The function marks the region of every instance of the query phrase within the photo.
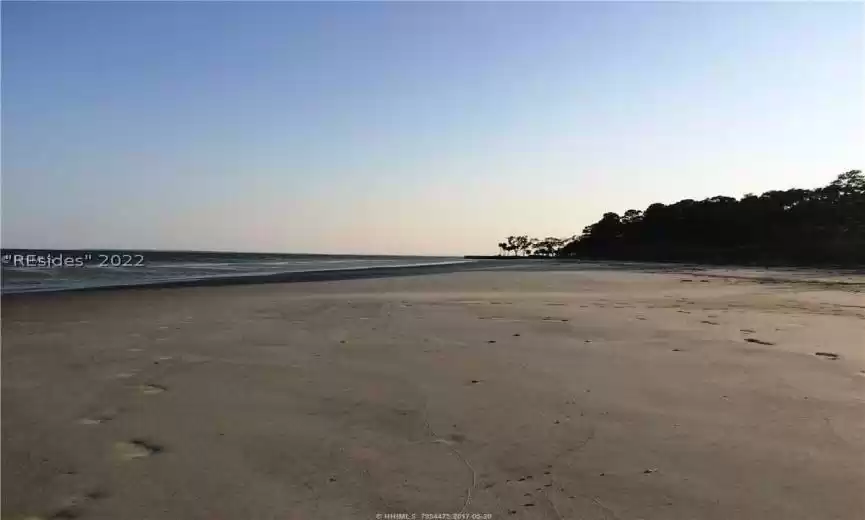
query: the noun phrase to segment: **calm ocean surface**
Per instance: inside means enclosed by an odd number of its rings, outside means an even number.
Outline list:
[[[329,255],[185,252],[118,250],[114,251],[92,250],[71,251],[67,250],[2,250],[2,293],[12,293],[69,290],[96,287],[149,285],[177,281],[188,281],[295,273],[454,264],[471,262],[458,257]]]

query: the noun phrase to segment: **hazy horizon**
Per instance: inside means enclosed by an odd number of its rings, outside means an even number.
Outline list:
[[[609,211],[641,209],[652,203],[824,185],[844,171],[863,168],[865,155],[865,5],[852,3],[545,3],[3,2],[2,8],[2,239],[4,248],[127,249],[328,254],[435,255],[488,254],[506,235],[571,236]]]

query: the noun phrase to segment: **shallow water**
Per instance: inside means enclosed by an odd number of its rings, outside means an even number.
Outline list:
[[[389,267],[399,267],[461,263],[466,261],[456,257],[335,255],[175,252],[169,251],[115,251],[3,250],[2,291],[8,294],[13,293],[67,290],[124,285],[144,285],[183,280],[198,280],[279,274]]]

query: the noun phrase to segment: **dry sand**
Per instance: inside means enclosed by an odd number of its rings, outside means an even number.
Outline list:
[[[373,280],[104,292],[4,299],[2,331],[2,518],[145,520],[373,519],[377,513],[490,513],[492,518],[608,519],[743,519],[816,520],[865,518],[865,279],[843,276],[840,283],[808,283],[800,272],[791,283],[757,283],[761,273],[712,270],[695,275],[561,266],[550,270],[505,266],[496,270]]]

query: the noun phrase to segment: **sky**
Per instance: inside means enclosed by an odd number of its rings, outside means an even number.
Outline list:
[[[7,247],[157,249],[329,253],[450,255],[494,253],[505,235],[571,236],[609,211],[621,212],[655,203],[827,184],[838,174],[865,165],[865,3],[439,2],[3,2],[2,7],[2,246]]]

